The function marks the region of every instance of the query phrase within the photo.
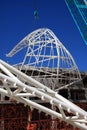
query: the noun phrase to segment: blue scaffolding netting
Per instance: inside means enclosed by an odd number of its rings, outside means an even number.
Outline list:
[[[87,0],[65,0],[65,2],[74,20],[78,28],[83,39],[87,46]]]

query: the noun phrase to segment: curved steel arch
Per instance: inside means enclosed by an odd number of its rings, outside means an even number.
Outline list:
[[[47,86],[48,86],[53,89],[56,90],[61,87],[65,85],[68,86],[76,82],[81,80],[81,77],[77,66],[73,58],[69,52],[64,46],[50,29],[46,28],[40,28],[42,29],[38,29],[29,34],[15,46],[12,50],[7,56],[12,56],[24,48],[27,47],[27,50],[20,68],[26,70],[26,72],[30,70],[32,72],[30,76],[31,76],[40,82]]]
[[[44,33],[45,32],[45,28],[41,29],[36,30],[29,34],[18,43],[7,55],[9,57],[11,57],[17,53],[24,48],[30,45],[31,45],[32,42],[36,43],[34,41],[34,37],[38,36],[37,37],[39,36],[37,35],[41,35],[42,31]]]

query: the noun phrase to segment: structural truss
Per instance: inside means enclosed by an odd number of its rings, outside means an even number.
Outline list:
[[[32,108],[37,108],[37,109],[57,118],[66,122],[69,124],[74,125],[72,126],[77,127],[81,129],[82,130],[87,130],[87,112],[83,110],[66,99],[60,95],[56,92],[32,78],[33,77],[28,76],[20,71],[13,67],[1,60],[0,61],[0,82],[1,80],[3,84],[4,85],[0,86],[0,93],[13,99],[17,100],[17,102],[20,102],[24,104],[24,105],[28,105],[34,107]],[[49,108],[43,106],[31,100],[29,100],[30,95],[31,96],[36,96],[47,102],[51,103],[50,104],[58,107],[59,111],[53,110]],[[66,114],[66,110],[70,115],[71,116],[67,116]]]
[[[87,44],[87,0],[65,0],[66,3],[71,14],[72,15],[75,22],[78,28],[83,39],[86,44]]]
[[[74,60],[71,55],[68,51],[59,40],[51,30],[46,28],[43,28],[36,30],[29,34],[21,41],[17,44],[7,56],[11,57],[21,50],[25,48],[27,48],[26,55],[25,53],[24,59],[21,64],[20,70],[25,70],[25,72],[26,74],[28,70],[29,71],[29,75],[45,85],[48,86],[54,90],[58,90],[57,89],[66,85],[65,87],[69,86],[69,85],[79,81],[81,80],[80,74],[78,69],[76,65]]]
[[[1,95],[4,95],[10,97],[10,99],[14,99],[24,104],[30,106],[46,113],[54,117],[64,121],[68,124],[71,124],[72,126],[80,128],[82,130],[87,130],[87,112],[83,110],[77,106],[60,95],[58,93],[56,90],[59,86],[60,81],[62,80],[62,82],[67,81],[65,85],[66,86],[71,85],[72,83],[80,81],[81,79],[79,71],[76,65],[74,60],[71,55],[63,45],[58,39],[52,31],[46,28],[42,28],[35,31],[26,36],[22,41],[18,43],[8,55],[8,56],[12,56],[24,48],[28,48],[26,54],[22,63],[21,62],[20,71],[16,68],[1,60],[0,61],[0,81],[2,82],[2,86],[0,86],[0,91]],[[57,111],[53,109],[48,108],[39,104],[30,99],[31,95],[33,97],[39,97],[42,101],[50,103],[52,106],[57,106],[59,110]],[[50,88],[48,83],[52,84],[52,87]],[[54,84],[57,84],[57,87],[55,88]],[[21,72],[23,71],[24,69],[26,73]],[[27,76],[27,71],[29,71],[29,73]],[[46,79],[48,80],[43,81]],[[66,113],[67,111],[68,115]],[[53,85],[52,83],[53,80]]]

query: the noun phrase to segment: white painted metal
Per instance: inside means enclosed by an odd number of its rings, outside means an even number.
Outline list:
[[[51,30],[46,28],[42,28],[37,30],[36,30],[28,35],[13,48],[13,49],[7,56],[11,57],[24,48],[28,47],[27,48],[26,54],[23,61],[22,61],[20,69],[21,67],[22,71],[24,67],[25,68],[25,72],[30,71],[32,71],[31,75],[29,75],[45,85],[53,89],[53,90],[57,90],[65,86],[66,84],[66,87],[82,79],[81,78],[81,77],[78,69],[73,58],[66,48],[63,45]]]
[[[16,100],[25,104],[26,105],[28,105],[38,109],[39,110],[51,115],[64,121],[67,122],[67,123],[79,128],[82,130],[87,130],[87,112],[83,110],[63,97],[56,92],[52,90],[46,86],[40,83],[34,79],[28,76],[15,68],[11,66],[7,63],[1,60],[0,61],[0,71],[1,69],[0,75],[0,79],[3,83],[5,85],[5,89],[4,87],[0,88],[0,93]],[[29,100],[29,98],[31,95],[34,96],[36,96],[47,102],[48,102],[53,105],[58,107],[60,111],[61,112],[57,112],[53,110],[47,108],[41,105],[36,102],[34,102],[31,100]],[[67,116],[64,111],[65,109],[68,113],[72,113],[74,115],[70,116]],[[4,69],[4,73],[2,73],[3,71],[3,67]],[[13,90],[12,88],[14,88],[14,92]]]

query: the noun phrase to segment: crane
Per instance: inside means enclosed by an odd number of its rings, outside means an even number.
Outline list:
[[[38,1],[34,0],[34,17],[35,19],[38,18],[38,13],[37,6],[37,2]]]

